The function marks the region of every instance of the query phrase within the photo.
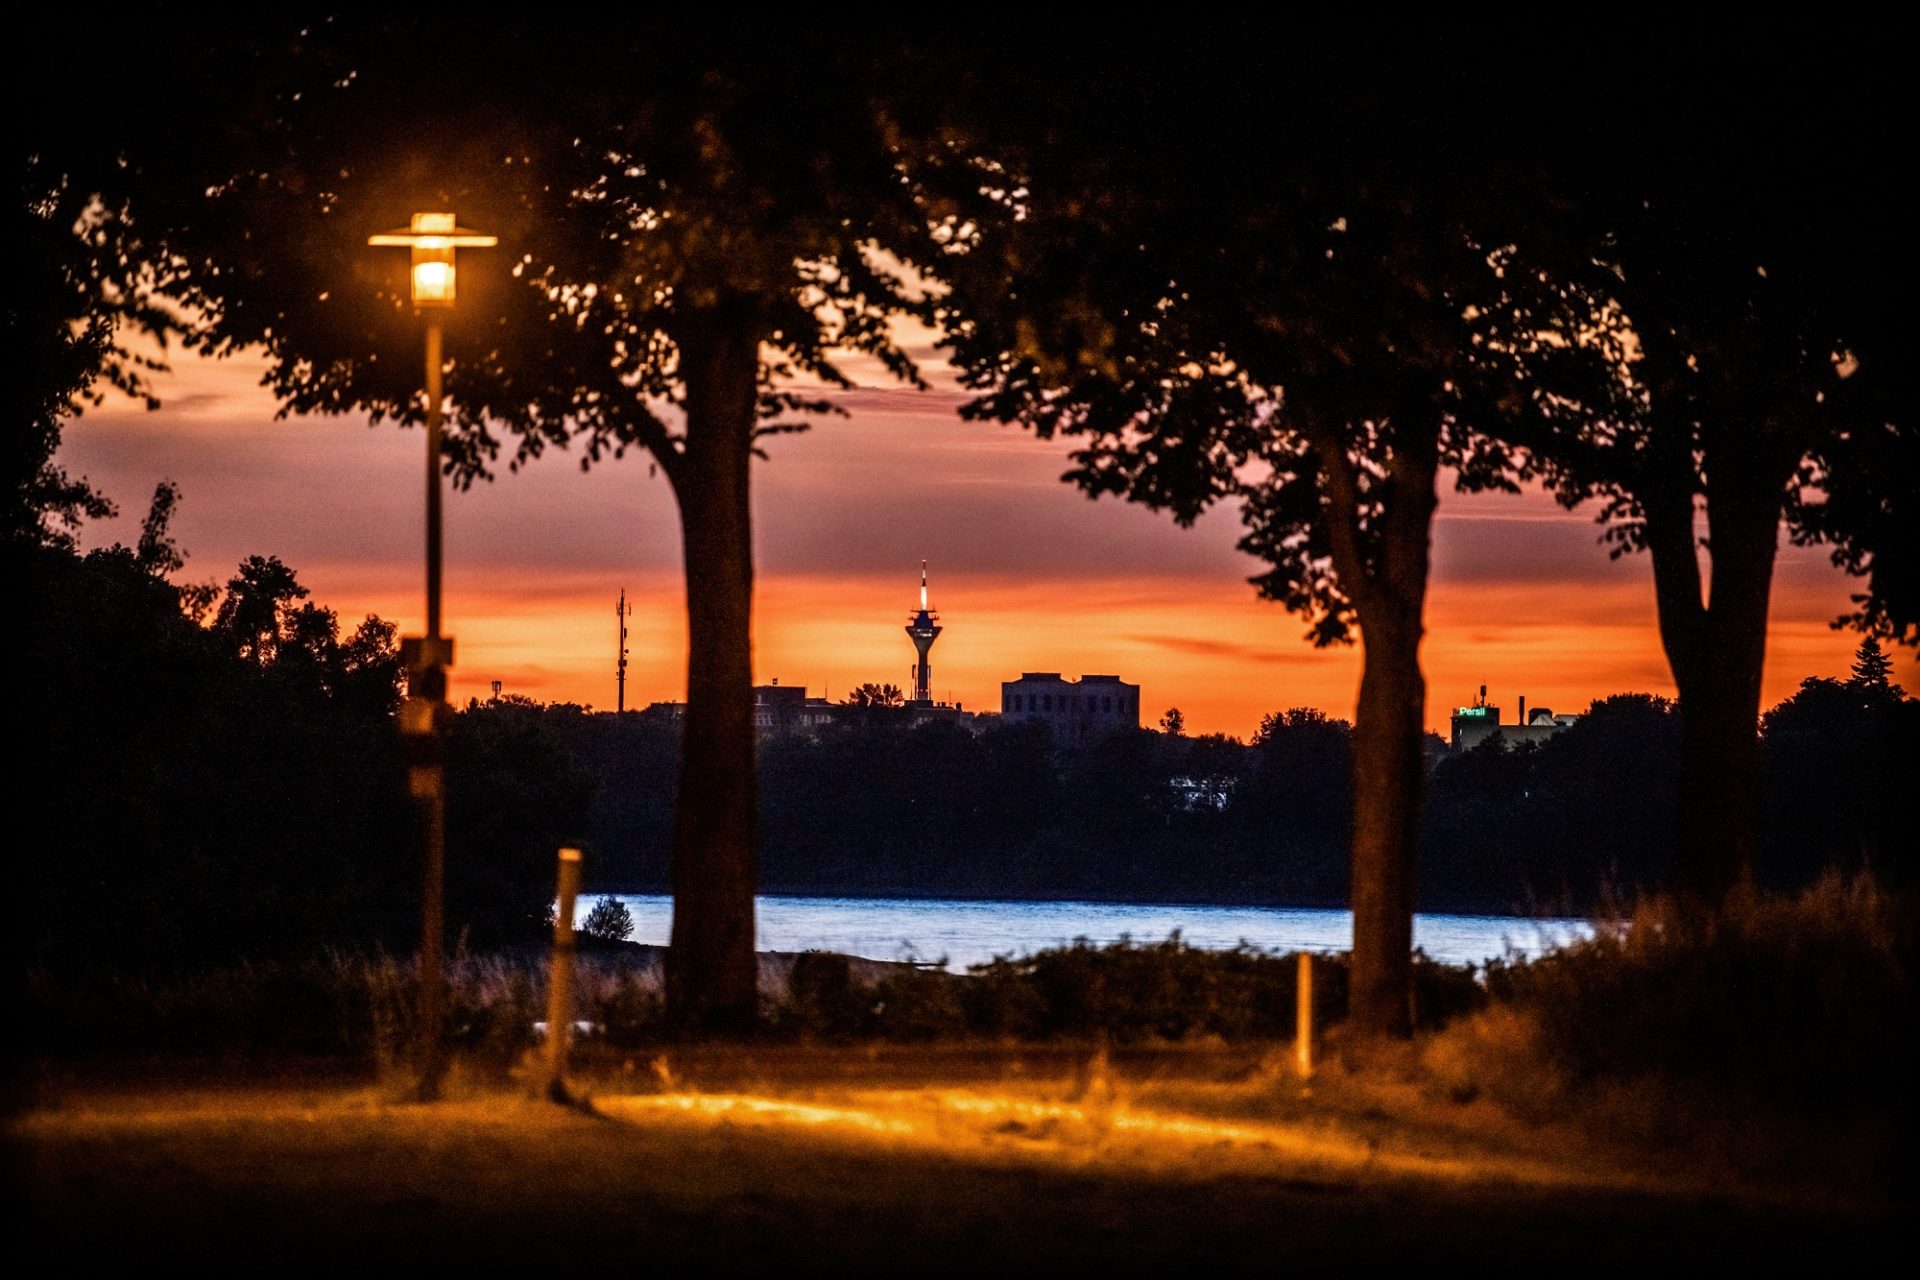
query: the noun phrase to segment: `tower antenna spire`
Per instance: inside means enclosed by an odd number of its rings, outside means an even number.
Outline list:
[[[618,638],[616,671],[617,691],[616,709],[618,713],[624,713],[624,695],[628,662],[628,635],[627,618],[632,614],[632,607],[627,601],[622,587],[615,611],[618,623]]]
[[[920,592],[920,607],[917,613],[910,615],[906,630],[918,652],[918,661],[911,673],[913,685],[912,702],[931,703],[931,669],[929,659],[930,649],[942,630],[938,623],[938,616],[930,610],[928,603],[927,562],[923,559]]]

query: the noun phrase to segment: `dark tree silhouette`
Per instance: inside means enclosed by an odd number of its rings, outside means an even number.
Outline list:
[[[1876,638],[1869,636],[1858,646],[1852,666],[1849,684],[1860,688],[1876,690],[1899,690],[1892,683],[1892,662]]]
[[[931,130],[900,86],[925,77],[910,49],[825,37],[757,43],[663,27],[560,22],[458,31],[427,19],[337,20],[310,29],[266,17],[218,42],[176,38],[185,104],[161,103],[89,162],[84,178],[134,202],[174,295],[194,305],[196,344],[216,354],[264,344],[274,389],[291,412],[361,411],[411,424],[421,421],[417,342],[394,255],[370,254],[364,238],[424,208],[449,208],[502,237],[501,252],[461,259],[461,305],[447,318],[448,468],[463,482],[488,474],[509,438],[512,465],[578,440],[584,464],[640,447],[669,482],[681,516],[690,633],[683,786],[675,809],[675,932],[667,969],[670,1013],[686,1027],[739,1028],[755,1019],[754,905],[757,827],[749,645],[753,580],[750,471],[760,440],[828,402],[793,387],[843,385],[834,352],[861,351],[899,379],[919,381],[888,323],[896,315],[932,318],[939,204],[912,172]],[[205,117],[227,125],[186,157],[167,138]],[[532,66],[567,68],[566,76],[527,75]]]
[[[1573,725],[1545,742],[1510,749],[1498,741],[1446,756],[1433,771],[1422,842],[1422,885],[1433,890],[1423,900],[1439,907],[1534,914],[1568,914],[1616,910],[1661,887],[1670,871],[1679,725],[1672,701],[1652,695],[1622,694],[1594,701]]]
[[[392,943],[403,920],[404,801],[392,721],[399,672],[391,625],[372,618],[342,642],[329,611],[310,604],[276,616],[273,642],[257,638],[244,657],[233,636],[199,623],[209,591],[175,586],[164,574],[182,558],[167,532],[171,498],[155,503],[137,548],[115,545],[80,556],[59,547],[14,547],[8,555],[22,588],[15,633],[23,669],[18,731],[36,745],[23,764],[15,816],[26,842],[65,850],[56,864],[26,868],[33,904],[22,942],[36,961],[72,973],[100,963],[159,970],[183,962],[304,954],[323,944]]]
[[[1896,110],[1896,81],[1878,58],[1729,48],[1715,37],[1711,46],[1682,38],[1656,55],[1636,54],[1642,88],[1601,126],[1577,76],[1549,89],[1545,115],[1578,124],[1544,160],[1563,196],[1560,235],[1525,241],[1526,271],[1548,270],[1577,298],[1569,344],[1536,352],[1533,398],[1551,427],[1535,449],[1543,476],[1569,504],[1596,498],[1616,551],[1645,551],[1651,561],[1661,637],[1679,694],[1682,731],[1675,879],[1688,900],[1710,907],[1751,871],[1760,780],[1759,703],[1773,571],[1782,528],[1797,543],[1831,543],[1835,562],[1867,579],[1850,621],[1885,635],[1917,639],[1913,547],[1920,542],[1920,433],[1914,425],[1908,299],[1886,264],[1904,253],[1905,236],[1872,120]],[[1556,377],[1572,356],[1590,363],[1585,380]]]
[[[111,388],[153,406],[150,376],[158,361],[129,344],[135,334],[162,341],[177,328],[177,316],[158,302],[149,257],[106,178],[115,157],[102,146],[83,160],[73,148],[28,146],[15,160],[12,175],[13,274],[0,315],[14,373],[7,378],[5,430],[0,433],[0,538],[9,544],[43,544],[72,548],[81,521],[113,515],[113,504],[83,480],[72,477],[54,462],[64,421],[86,404],[99,403]]]
[[[1216,52],[1184,65],[1173,50],[1162,80],[1115,101],[1099,85],[1055,136],[1034,144],[1020,171],[997,185],[1019,216],[1004,235],[985,235],[957,274],[955,355],[980,397],[970,412],[1084,439],[1069,477],[1091,493],[1119,493],[1190,522],[1217,500],[1242,499],[1248,530],[1241,546],[1272,566],[1255,580],[1260,592],[1308,619],[1315,643],[1362,642],[1364,675],[1353,730],[1352,896],[1355,918],[1352,1018],[1365,1035],[1408,1033],[1415,856],[1422,780],[1425,684],[1419,664],[1432,523],[1443,469],[1464,489],[1512,488],[1513,459],[1500,441],[1505,412],[1481,345],[1488,320],[1533,282],[1504,272],[1492,230],[1512,217],[1495,197],[1494,168],[1458,115],[1433,114],[1427,92],[1456,97],[1424,76],[1347,78],[1341,68],[1305,57],[1267,74]],[[1249,165],[1244,145],[1257,138],[1262,160]]]
[[[595,904],[582,922],[581,932],[588,936],[602,941],[617,942],[628,940],[632,935],[634,924],[631,912],[619,899],[609,896],[603,896]]]
[[[555,849],[580,843],[596,784],[579,762],[574,740],[583,717],[578,707],[544,707],[502,699],[472,706],[453,717],[448,739],[449,831],[451,846],[463,850],[463,874],[448,885],[449,928],[466,932],[475,947],[536,942],[549,934],[545,923],[553,894]]]
[[[171,532],[171,522],[181,499],[179,488],[170,481],[162,481],[156,488],[147,513],[142,522],[141,533],[135,549],[136,558],[143,568],[157,577],[168,577],[185,566],[187,553],[174,542]]]
[[[1159,722],[1160,731],[1171,737],[1181,737],[1184,733],[1185,725],[1184,716],[1180,709],[1176,707],[1168,709]]]
[[[1350,724],[1310,708],[1293,708],[1265,716],[1249,745],[1253,761],[1235,803],[1241,822],[1251,830],[1269,834],[1292,878],[1288,891],[1292,901],[1340,901],[1347,893],[1348,871],[1344,855],[1349,843],[1351,815]]]
[[[228,641],[239,656],[264,667],[273,662],[284,643],[296,639],[296,601],[306,598],[310,592],[298,583],[295,574],[276,557],[253,556],[244,561],[228,584],[213,621],[214,630]]]
[[[1805,879],[1809,865],[1871,870],[1887,885],[1912,886],[1915,869],[1911,836],[1920,812],[1912,780],[1920,774],[1920,703],[1887,682],[1805,679],[1794,695],[1771,708],[1762,719],[1765,768],[1764,819],[1754,872],[1763,885],[1791,885]]]
[[[905,704],[904,694],[898,685],[867,682],[860,685],[851,691],[845,704],[857,707],[899,707]]]

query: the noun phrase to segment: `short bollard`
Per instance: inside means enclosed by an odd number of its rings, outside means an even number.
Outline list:
[[[1312,958],[1309,952],[1302,950],[1298,954],[1296,1051],[1295,1056],[1297,1073],[1302,1080],[1310,1079],[1313,1068],[1312,1034],[1313,1030],[1312,999]]]
[[[581,854],[578,848],[559,849],[557,899],[547,1018],[547,1061],[544,1093],[555,1102],[572,1101],[564,1085],[572,1023],[572,998],[575,938],[573,921],[581,876]]]

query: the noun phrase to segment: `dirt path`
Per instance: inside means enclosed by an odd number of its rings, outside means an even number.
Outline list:
[[[1358,1126],[1336,1114],[1203,1104],[1211,1084],[1135,1097],[1127,1084],[1082,1074],[1049,1083],[959,1080],[931,1089],[869,1079],[768,1088],[735,1081],[692,1089],[670,1074],[641,1093],[604,1082],[592,1116],[489,1090],[431,1108],[391,1104],[375,1089],[330,1084],[214,1088],[70,1087],[8,1125],[20,1195],[36,1241],[69,1263],[172,1259],[304,1266],[406,1263],[564,1268],[609,1264],[801,1270],[896,1267],[943,1274],[1000,1266],[1141,1269],[1214,1265],[1237,1270],[1483,1260],[1585,1270],[1662,1260],[1778,1268],[1796,1257],[1842,1266],[1888,1244],[1896,1226],[1890,1214],[1788,1206],[1664,1185],[1628,1170],[1396,1129]]]

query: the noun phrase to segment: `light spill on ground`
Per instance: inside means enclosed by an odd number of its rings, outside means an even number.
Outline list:
[[[1645,1182],[1637,1176],[1475,1149],[1460,1142],[1398,1146],[1332,1123],[1218,1119],[1102,1101],[1068,1101],[1006,1093],[925,1089],[856,1091],[823,1098],[794,1099],[755,1094],[674,1092],[594,1098],[595,1111],[624,1123],[714,1125],[799,1130],[859,1143],[882,1144],[960,1159],[1065,1160],[1176,1171],[1182,1166],[1204,1165],[1209,1172],[1270,1173],[1306,1170],[1352,1182],[1374,1176],[1623,1188]]]

